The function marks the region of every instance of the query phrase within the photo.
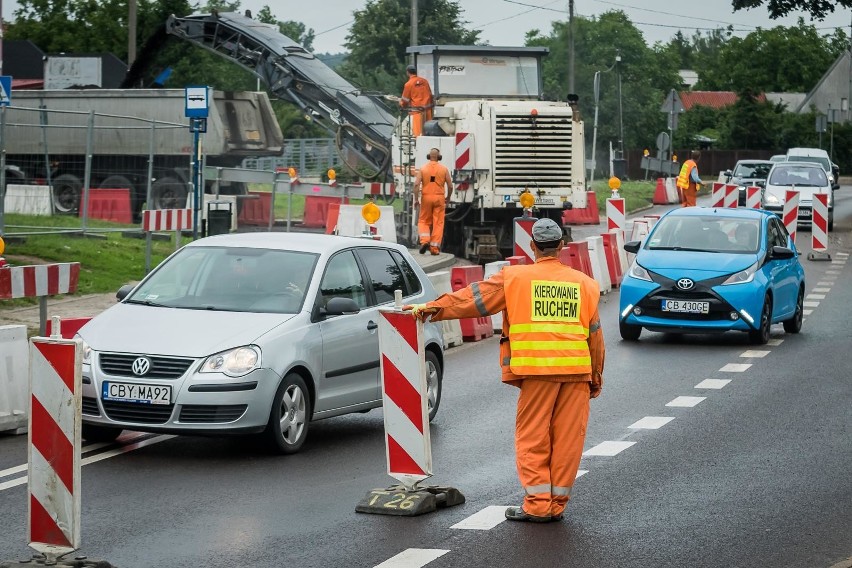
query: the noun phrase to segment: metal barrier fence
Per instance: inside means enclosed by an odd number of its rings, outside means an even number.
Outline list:
[[[133,223],[146,203],[156,207],[168,207],[175,203],[185,206],[189,185],[190,154],[191,138],[186,124],[102,113],[12,106],[0,110],[0,231],[5,232],[5,213],[23,213],[40,215],[73,214],[80,218],[79,229],[66,227],[62,231],[91,230],[89,220],[95,218],[119,222]],[[56,227],[13,227],[27,234],[35,232],[57,232]]]
[[[341,155],[336,146],[335,140],[331,138],[323,139],[297,139],[285,140],[283,155],[274,157],[252,158],[243,160],[242,168],[255,170],[274,171],[282,168],[286,170],[290,167],[296,168],[299,176],[306,177],[321,177],[330,169],[340,170],[345,161],[349,160],[348,150],[344,148]]]

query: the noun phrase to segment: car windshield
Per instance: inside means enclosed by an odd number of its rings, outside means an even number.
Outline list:
[[[756,179],[766,179],[772,164],[768,163],[738,163],[733,172],[734,176],[739,178]]]
[[[698,216],[670,215],[661,219],[649,238],[645,248],[649,250],[682,250],[719,253],[754,253],[759,250],[760,220],[752,218],[724,217],[714,215]]]
[[[815,163],[821,165],[826,172],[831,171],[831,164],[828,158],[816,156],[807,156],[793,155],[787,157],[787,162],[798,162]]]
[[[799,166],[791,165],[793,166],[776,167],[772,172],[768,181],[770,185],[818,187],[822,187],[828,185],[828,181],[824,171],[820,168],[815,167]]]
[[[185,247],[161,266],[124,301],[128,303],[174,308],[266,313],[296,313],[301,309],[317,259],[316,254],[284,250],[209,246],[211,247]]]

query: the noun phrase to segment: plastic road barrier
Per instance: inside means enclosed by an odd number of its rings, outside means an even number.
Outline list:
[[[761,209],[761,188],[752,186],[746,188],[746,198],[745,207],[748,208]]]
[[[494,331],[490,317],[479,317],[477,318],[466,318],[459,320],[461,325],[462,334],[464,341],[479,341],[487,338],[493,336]],[[476,265],[468,266],[456,266],[451,269],[451,286],[453,291],[457,291],[475,282],[484,280],[484,272],[482,266]]]
[[[710,207],[724,207],[725,203],[725,183],[714,182],[712,185],[712,189]]]
[[[126,188],[109,189],[99,188],[91,188],[88,192],[88,200],[87,207],[80,206],[79,212],[81,218],[85,211],[89,218],[129,224],[133,222],[130,189]]]
[[[53,213],[53,200],[52,187],[45,185],[22,185],[10,184],[6,186],[6,192],[4,200],[4,212],[8,214],[14,213],[21,214],[43,216],[51,216]]]
[[[400,482],[400,486],[372,490],[356,505],[356,512],[412,516],[434,511],[440,506],[456,505],[464,502],[464,498],[455,488],[419,487],[418,484],[432,476],[432,459],[428,407],[427,370],[423,337],[423,323],[409,313],[397,310],[380,310],[378,331],[380,352],[387,469],[389,475]],[[401,292],[396,290],[397,307],[401,304]]]
[[[528,258],[525,254],[520,256],[511,256],[506,258],[506,261],[511,265],[517,265],[532,264],[534,261],[527,262]]]
[[[452,319],[441,321],[444,348],[446,349],[462,345],[463,341],[461,327],[459,320]],[[428,278],[432,283],[438,296],[452,292],[450,280],[450,273],[446,271],[440,271],[427,274]]]
[[[514,256],[523,256],[526,260],[525,264],[532,264],[534,261],[534,254],[532,248],[532,228],[534,223],[539,219],[525,216],[514,218],[513,232],[514,252]]]
[[[606,255],[604,250],[603,239],[600,235],[586,238],[588,245],[589,254],[593,276],[599,285],[601,295],[605,294],[612,290],[612,285],[606,260]]]
[[[626,225],[625,199],[621,198],[609,198],[606,202],[607,228],[608,231],[612,231],[613,229],[624,230]]]
[[[784,208],[783,206],[782,220],[786,228],[792,242],[795,244],[799,212],[799,191],[793,190],[786,190]]]
[[[625,241],[625,237],[623,231],[610,231],[610,233],[614,234],[616,239],[616,246],[618,253],[619,260],[621,268],[621,275],[625,274],[629,267],[629,263],[627,253],[624,249]]]
[[[738,186],[734,184],[726,184],[725,187],[724,206],[727,208],[738,208]]]
[[[10,299],[26,297],[38,297],[40,306],[40,333],[44,334],[47,316],[47,296],[70,293],[74,293],[77,289],[80,267],[80,263],[66,263],[11,267],[7,266],[0,268],[0,299]]]
[[[7,325],[0,327],[0,432],[9,432],[17,434],[24,433],[27,425],[27,399],[29,388],[27,381],[28,375],[28,349],[27,330],[25,325]]]
[[[29,546],[45,555],[61,555],[80,548],[81,503],[80,496],[81,417],[82,389],[82,342],[78,340],[65,340],[56,336],[51,338],[35,337],[30,340],[30,357],[29,374],[31,386],[29,421],[29,453],[28,476],[29,498],[28,532]],[[60,324],[55,321],[55,329]]]
[[[613,288],[619,287],[623,274],[623,270],[621,262],[621,258],[619,254],[616,235],[613,232],[600,234],[603,243],[607,269],[609,273],[611,284]]]
[[[808,255],[808,260],[831,260],[831,256],[827,253],[828,245],[828,194],[823,193],[813,194],[812,217],[812,246],[813,252]]]
[[[511,265],[508,260],[502,261],[495,261],[484,265],[484,278],[487,279],[500,271],[505,266]],[[492,327],[495,333],[502,332],[503,318],[502,313],[491,315]]]

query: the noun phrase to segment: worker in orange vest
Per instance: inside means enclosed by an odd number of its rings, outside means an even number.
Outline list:
[[[411,124],[411,132],[413,136],[420,136],[422,133],[423,124],[427,121],[432,119],[433,96],[430,86],[426,79],[418,76],[415,66],[409,65],[407,68],[408,79],[404,86],[402,94],[399,103],[402,108],[409,108],[409,113]]]
[[[532,227],[532,238],[535,261],[533,265],[506,266],[491,278],[424,304],[404,306],[420,319],[442,320],[485,316],[503,312],[503,326],[500,341],[500,360],[503,382],[520,388],[517,407],[515,440],[517,470],[525,495],[522,507],[508,507],[504,515],[508,520],[541,522],[561,520],[580,464],[589,413],[589,400],[598,396],[602,390],[605,349],[598,310],[600,290],[594,279],[559,262],[558,252],[563,247],[561,227],[551,219],[540,219]]]
[[[676,181],[676,185],[681,191],[682,196],[681,203],[683,207],[692,207],[696,206],[696,198],[699,188],[703,183],[699,176],[698,172],[697,163],[700,158],[700,151],[691,151],[691,159],[686,160],[681,168],[679,175]]]
[[[446,203],[450,200],[453,189],[453,185],[451,175],[447,167],[440,163],[442,157],[439,149],[431,148],[428,157],[429,161],[417,171],[413,188],[415,206],[420,205],[420,213],[418,221],[418,229],[420,245],[420,254],[425,254],[426,250],[430,251],[432,255],[438,255],[441,247],[445,221]]]

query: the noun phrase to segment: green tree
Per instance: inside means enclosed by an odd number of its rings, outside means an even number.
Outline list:
[[[767,0],[733,0],[732,5],[735,11],[743,9],[749,9],[761,7],[765,2],[769,11],[770,17],[774,19],[785,16],[791,12],[802,10],[811,14],[811,16],[817,19],[822,19],[830,13],[833,13],[837,6],[848,8],[852,7],[852,0]]]
[[[411,0],[368,0],[364,8],[354,12],[354,20],[345,44],[351,53],[340,69],[340,73],[356,84],[366,89],[395,94],[400,92],[406,79],[405,70],[408,60],[406,50],[410,42]],[[467,22],[462,19],[462,10],[457,0],[420,0],[418,14],[418,40],[421,45],[440,44],[473,45],[479,40],[479,31],[466,29]]]

